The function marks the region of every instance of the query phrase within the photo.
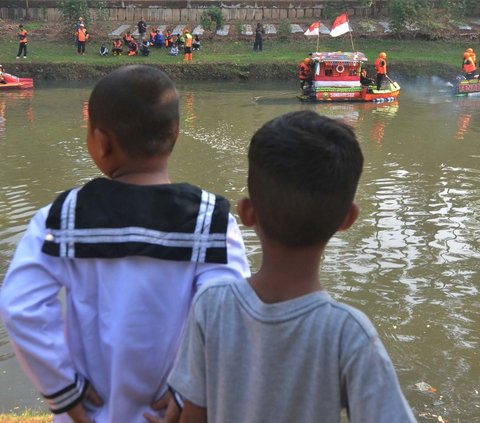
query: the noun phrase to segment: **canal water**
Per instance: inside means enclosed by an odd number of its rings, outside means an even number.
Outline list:
[[[480,367],[479,352],[480,324],[480,112],[480,98],[457,98],[450,96],[443,81],[426,79],[405,84],[399,102],[379,104],[301,104],[294,97],[294,87],[288,84],[180,83],[182,127],[180,137],[171,161],[171,176],[176,182],[188,181],[225,196],[234,204],[246,191],[246,153],[250,135],[264,122],[284,112],[305,109],[345,120],[356,129],[365,157],[365,167],[357,197],[361,210],[359,221],[352,229],[335,237],[328,246],[321,275],[322,281],[333,297],[362,309],[372,319],[395,365],[402,388],[420,422],[439,421],[439,417],[452,423],[480,423]],[[87,105],[91,84],[59,83],[37,87],[34,91],[0,93],[0,282],[4,275],[16,244],[35,210],[51,201],[56,194],[99,175],[85,148]],[[0,412],[21,411],[25,408],[45,409],[43,401],[18,368],[4,330],[0,324]],[[260,262],[259,242],[252,230],[242,228],[252,267],[257,268]]]

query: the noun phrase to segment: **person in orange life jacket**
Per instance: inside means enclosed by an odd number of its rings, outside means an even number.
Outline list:
[[[380,90],[386,74],[387,72],[387,66],[386,57],[387,57],[385,52],[381,52],[377,58],[374,65],[375,65],[376,75],[376,86],[377,90]]]
[[[476,60],[476,55],[473,50],[472,48],[467,48],[465,52],[469,53],[469,54],[472,59],[474,64],[476,65],[477,61]]]
[[[78,54],[80,54],[84,55],[85,53],[85,49],[86,41],[88,40],[89,36],[84,24],[80,24],[79,28],[77,32],[77,50]]]
[[[464,54],[463,66],[463,70],[465,73],[465,78],[468,79],[473,79],[476,74],[476,67],[472,57],[471,57],[470,53],[466,52]]]
[[[184,38],[185,42],[184,53],[184,60],[187,61],[191,61],[192,59],[192,46],[193,38],[188,28],[184,28]]]
[[[123,51],[123,45],[122,41],[118,38],[116,38],[113,40],[112,47],[112,51],[113,55],[121,55]]]
[[[130,31],[127,31],[123,38],[123,42],[125,46],[129,46],[130,44],[130,42],[134,41],[134,38]]]
[[[137,43],[133,40],[128,44],[128,56],[133,56],[137,55],[138,51],[138,47]]]
[[[19,47],[18,52],[16,57],[17,59],[21,56],[23,51],[23,58],[27,58],[27,35],[29,35],[21,23],[19,26],[18,38],[19,36]]]
[[[305,91],[306,89],[311,87],[312,83],[312,61],[310,57],[306,57],[299,65],[299,70],[298,68],[300,83],[300,87],[302,91]]]

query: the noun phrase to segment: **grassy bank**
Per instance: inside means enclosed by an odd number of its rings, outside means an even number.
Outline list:
[[[193,62],[183,63],[183,56],[172,57],[168,55],[165,49],[152,49],[149,57],[129,57],[125,54],[119,57],[101,57],[98,53],[100,41],[92,41],[87,46],[86,56],[78,56],[72,43],[54,41],[30,42],[28,46],[29,51],[27,59],[15,59],[18,43],[14,40],[0,40],[0,59],[7,72],[24,76],[33,76],[36,80],[55,79],[95,79],[121,65],[135,63],[142,63],[160,66],[175,79],[213,80],[260,79],[296,79],[298,62],[302,60],[308,52],[316,50],[316,39],[310,40],[302,36],[284,41],[271,38],[265,39],[263,52],[253,52],[251,41],[245,40],[203,39],[201,52],[195,52]],[[387,51],[390,74],[399,77],[413,77],[419,75],[435,75],[449,79],[459,73],[462,56],[467,46],[463,41],[436,41],[358,38],[354,40],[356,50],[363,51],[369,59],[370,71],[373,72],[373,62],[379,51]],[[336,51],[353,49],[348,36],[336,38],[321,36],[318,50]]]
[[[38,414],[26,412],[20,415],[8,414],[4,414],[0,415],[0,423],[52,423],[52,418],[51,414]]]

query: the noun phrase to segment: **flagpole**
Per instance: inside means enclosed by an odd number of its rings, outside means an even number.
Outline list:
[[[316,52],[320,51],[319,50],[319,39],[320,31],[318,27],[317,41]]]
[[[355,52],[355,50],[353,40],[352,31],[349,31],[350,33],[351,42],[352,46],[352,51]]]

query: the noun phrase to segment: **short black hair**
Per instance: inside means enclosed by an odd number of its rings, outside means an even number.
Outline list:
[[[264,233],[272,239],[285,245],[303,247],[326,244],[340,226],[352,204],[363,166],[363,155],[352,128],[341,122],[318,114],[312,111],[301,111],[284,114],[266,123],[253,135],[248,152],[249,165],[248,182],[249,193],[256,212],[258,222]]]
[[[171,152],[176,140],[179,121],[179,105],[178,94],[172,80],[162,71],[154,67],[142,65],[133,65],[119,68],[101,79],[94,87],[89,100],[89,118],[92,128],[100,128],[114,133],[123,150],[133,156],[143,156],[167,154]]]

